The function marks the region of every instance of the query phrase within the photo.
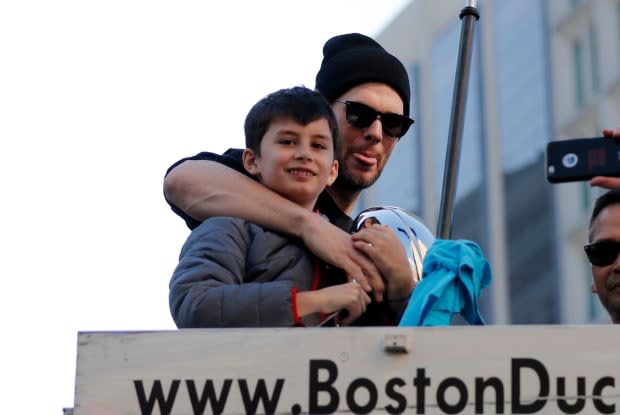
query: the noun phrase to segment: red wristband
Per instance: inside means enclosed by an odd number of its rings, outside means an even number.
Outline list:
[[[298,313],[297,304],[297,288],[293,287],[291,291],[292,296],[291,299],[292,311],[293,313],[294,325],[297,326],[303,325],[301,321],[301,319]]]

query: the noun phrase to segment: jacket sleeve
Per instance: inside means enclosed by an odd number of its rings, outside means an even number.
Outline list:
[[[258,282],[246,280],[246,258],[252,237],[246,222],[235,218],[216,217],[205,221],[191,233],[181,252],[179,262],[170,281],[169,303],[172,316],[178,328],[227,327],[293,326],[294,322],[291,302],[293,284],[292,280],[277,280]]]

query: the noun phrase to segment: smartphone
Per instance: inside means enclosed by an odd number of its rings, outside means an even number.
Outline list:
[[[546,148],[546,176],[549,183],[557,183],[588,180],[596,176],[620,176],[620,140],[608,137],[594,137],[592,138],[580,138],[561,140],[549,142]]]

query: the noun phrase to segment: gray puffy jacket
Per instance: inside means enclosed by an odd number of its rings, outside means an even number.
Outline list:
[[[181,250],[179,262],[170,281],[169,304],[172,316],[178,328],[221,327],[282,327],[293,326],[292,292],[293,286],[299,291],[310,291],[313,278],[313,258],[300,241],[265,229],[241,219],[226,217],[215,217],[207,220],[193,230]],[[319,315],[312,315],[302,320],[307,325],[316,325],[319,320]]]

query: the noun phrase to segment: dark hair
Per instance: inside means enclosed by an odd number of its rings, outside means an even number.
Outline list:
[[[277,119],[290,119],[302,125],[306,125],[312,122],[323,118],[327,120],[332,136],[335,152],[338,144],[338,124],[332,108],[325,98],[318,92],[303,86],[297,86],[291,88],[281,89],[266,96],[257,102],[247,114],[244,125],[246,147],[259,154],[261,141],[272,122]]]
[[[593,223],[603,209],[611,205],[620,204],[620,189],[610,190],[605,193],[597,198],[595,202],[592,214],[590,219],[589,226],[590,229],[589,240],[591,240],[591,230]]]

